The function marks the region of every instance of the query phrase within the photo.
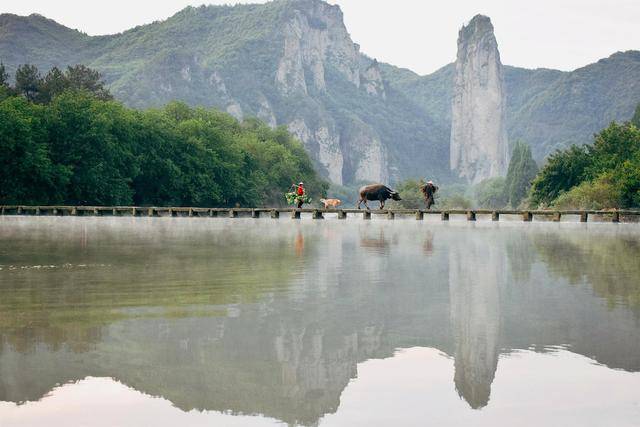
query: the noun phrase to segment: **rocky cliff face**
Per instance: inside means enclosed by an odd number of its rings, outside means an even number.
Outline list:
[[[424,77],[374,60],[361,53],[344,26],[340,9],[318,0],[279,0],[257,5],[189,7],[164,21],[142,26],[117,35],[92,37],[58,24],[39,15],[23,16],[0,14],[0,59],[12,76],[19,64],[33,63],[43,72],[51,68],[83,63],[102,72],[114,97],[135,108],[159,107],[175,99],[195,106],[214,107],[240,118],[256,116],[272,126],[286,125],[303,141],[320,171],[334,183],[352,184],[358,181],[395,181],[409,177],[428,176],[441,181],[452,179],[452,172],[472,182],[505,172],[507,152],[504,128],[504,92],[507,96],[506,126],[512,140],[519,139],[529,144],[537,162],[557,149],[592,142],[592,134],[613,121],[629,121],[640,97],[640,51],[622,52],[572,72],[504,67],[505,80],[489,18],[477,17],[460,32],[458,61]]]
[[[316,1],[303,1],[294,3],[282,31],[283,48],[275,76],[276,86],[287,102],[292,98],[325,96],[336,89],[332,84],[339,80],[358,89],[365,82],[363,89],[368,95],[385,98],[384,85],[375,61],[365,69],[361,69],[359,46],[352,41],[344,25],[342,13],[339,7]],[[282,119],[292,133],[301,140],[324,170],[325,174],[333,183],[340,184],[354,181],[385,182],[388,178],[388,168],[386,150],[376,132],[364,122],[350,120],[344,121],[325,110],[324,105],[317,105],[317,117],[310,119],[302,110]],[[328,82],[327,73],[335,76]]]
[[[450,167],[461,177],[473,183],[479,182],[487,178],[504,175],[508,164],[508,147],[506,127],[506,99],[503,70],[491,22],[488,17],[478,15],[459,31],[458,48],[452,102],[452,117],[450,147]]]

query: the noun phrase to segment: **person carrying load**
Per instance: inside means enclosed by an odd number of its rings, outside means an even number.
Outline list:
[[[421,186],[420,189],[423,195],[425,201],[426,209],[430,209],[435,202],[434,196],[438,189],[438,187],[434,185],[433,181],[429,180],[427,183]]]
[[[297,184],[292,184],[291,189],[290,187],[290,192],[285,194],[286,199],[288,204],[296,205],[298,209],[302,208],[304,203],[310,203],[311,201],[310,197],[306,193],[303,182]]]

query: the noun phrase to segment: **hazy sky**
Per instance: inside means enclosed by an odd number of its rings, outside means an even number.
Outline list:
[[[431,72],[455,59],[457,33],[460,27],[478,12],[491,17],[495,27],[503,63],[530,68],[542,67],[571,70],[595,61],[621,50],[640,49],[640,0],[350,0],[330,0],[329,3],[339,4],[344,12],[346,25],[354,41],[360,44],[363,52],[382,61],[409,68],[422,74]],[[176,0],[1,0],[0,11],[24,15],[36,12],[69,26],[93,35],[115,33],[142,24],[166,18],[188,5],[200,5],[204,1]],[[255,3],[263,1],[204,0],[205,4]]]

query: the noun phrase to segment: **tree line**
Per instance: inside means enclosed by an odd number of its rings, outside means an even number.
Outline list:
[[[294,182],[303,181],[312,197],[324,195],[329,185],[315,172],[310,158],[299,141],[292,137],[284,126],[273,129],[256,119],[248,119],[240,123],[228,114],[215,110],[191,107],[179,102],[173,102],[160,109],[137,111],[113,100],[98,72],[82,65],[67,68],[64,72],[54,68],[43,77],[34,65],[23,65],[17,71],[12,85],[4,67],[0,66],[0,204],[69,205],[244,206],[279,205],[286,203],[282,194]]]
[[[634,117],[630,122],[620,123],[613,122],[596,135],[592,144],[581,146],[573,146],[565,150],[557,151],[548,158],[545,166],[536,177],[531,186],[530,195],[531,204],[536,207],[579,208],[585,209],[640,208],[640,105]]]
[[[514,145],[506,177],[491,178],[473,186],[462,184],[443,185],[437,195],[437,207],[441,209],[455,208],[464,209],[475,207],[493,209],[509,208],[600,209],[625,208],[640,208],[640,106],[639,104],[632,119],[628,122],[620,123],[613,122],[594,136],[594,143],[580,146],[575,145],[563,150],[558,150],[547,158],[543,167],[539,169],[527,144],[519,141]],[[397,188],[403,200],[395,204],[408,208],[419,208],[425,206],[419,191],[425,180],[409,179],[400,183]]]

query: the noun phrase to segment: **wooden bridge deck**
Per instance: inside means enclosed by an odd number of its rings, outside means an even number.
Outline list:
[[[425,215],[439,215],[442,221],[448,221],[451,215],[464,215],[468,221],[475,221],[478,215],[490,215],[492,221],[499,221],[502,215],[516,215],[521,217],[523,221],[528,222],[532,221],[534,217],[544,217],[559,222],[563,216],[578,216],[580,222],[587,222],[590,217],[595,217],[615,223],[626,220],[636,222],[640,217],[640,210],[497,210],[477,209],[461,210],[385,209],[360,210],[356,209],[276,208],[211,208],[177,207],[87,206],[0,206],[0,215],[43,216],[136,216],[159,217],[226,217],[235,218],[241,216],[249,216],[253,218],[258,218],[264,215],[268,215],[272,218],[279,218],[281,213],[288,214],[294,219],[300,219],[303,213],[312,214],[312,219],[323,219],[325,214],[337,214],[338,219],[346,219],[348,215],[362,215],[363,219],[371,219],[372,215],[383,215],[392,220],[397,216],[414,216],[416,220],[423,220]]]

